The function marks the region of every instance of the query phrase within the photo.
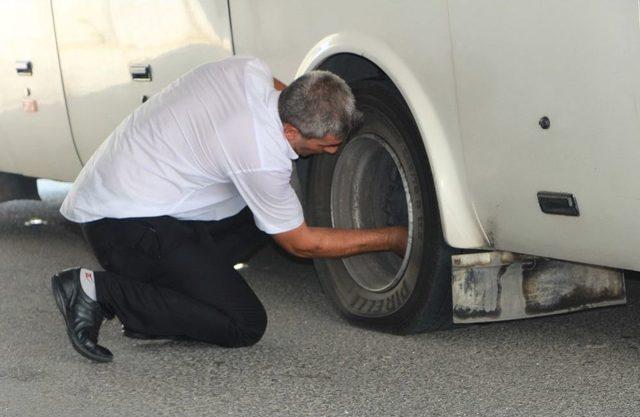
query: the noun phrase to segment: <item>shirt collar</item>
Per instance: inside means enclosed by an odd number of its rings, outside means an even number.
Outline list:
[[[281,138],[284,143],[283,149],[284,148],[288,158],[294,160],[299,158],[299,156],[291,146],[289,142],[284,135],[284,128],[278,112],[278,102],[279,96],[281,92],[274,89],[272,93],[269,98],[269,109],[273,117],[276,119],[278,128],[281,133]]]

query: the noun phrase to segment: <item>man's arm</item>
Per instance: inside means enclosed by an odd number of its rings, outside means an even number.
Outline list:
[[[304,223],[296,229],[287,232],[273,235],[274,240],[282,247],[293,255],[305,258],[332,258],[345,257],[363,253],[381,251],[392,251],[400,256],[404,256],[407,243],[407,229],[403,227],[392,227],[373,229],[339,229],[316,227],[309,227]]]

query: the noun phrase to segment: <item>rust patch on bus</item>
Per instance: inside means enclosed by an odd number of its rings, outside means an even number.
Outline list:
[[[529,270],[523,270],[522,288],[526,304],[525,310],[527,314],[538,314],[551,312],[560,309],[569,311],[584,308],[594,304],[617,300],[625,295],[623,282],[615,271],[607,268],[581,265],[545,259],[537,261],[536,268]]]
[[[452,294],[454,323],[468,323],[519,319],[622,304],[626,303],[624,279],[621,271],[613,269],[506,252],[495,251],[464,254],[452,256]]]

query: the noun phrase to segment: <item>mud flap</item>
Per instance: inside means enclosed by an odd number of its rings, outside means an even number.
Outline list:
[[[452,255],[452,275],[453,319],[454,323],[471,323],[510,320],[563,313],[600,307],[626,304],[626,296],[623,271],[595,266],[573,263],[506,252],[487,252],[483,253]]]

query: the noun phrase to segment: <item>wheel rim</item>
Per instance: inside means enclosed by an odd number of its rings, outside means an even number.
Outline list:
[[[356,136],[345,144],[336,162],[332,178],[331,195],[331,216],[333,227],[340,228],[374,228],[390,226],[407,226],[409,239],[407,250],[402,258],[390,252],[369,253],[345,258],[341,260],[354,282],[366,290],[379,293],[391,290],[400,282],[409,262],[413,227],[412,204],[405,172],[393,148],[380,136],[368,133]]]

